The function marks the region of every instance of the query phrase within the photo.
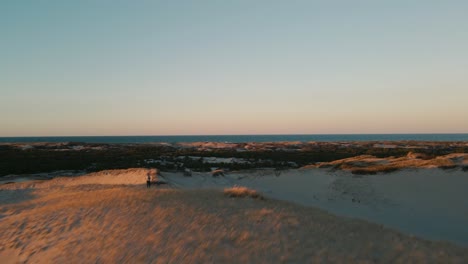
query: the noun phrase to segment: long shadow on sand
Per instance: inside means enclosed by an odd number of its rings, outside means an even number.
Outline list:
[[[0,189],[0,210],[4,205],[13,204],[17,204],[25,201],[30,200],[36,197],[37,196],[33,194],[34,190],[35,189],[18,189],[14,190],[4,189]]]

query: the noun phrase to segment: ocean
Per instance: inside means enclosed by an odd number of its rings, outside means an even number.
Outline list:
[[[461,134],[320,134],[298,135],[198,135],[192,136],[188,135],[180,136],[93,136],[51,137],[0,137],[0,143],[22,143],[45,142],[72,142],[95,143],[159,143],[163,142],[167,143],[190,142],[228,142],[232,143],[247,142],[269,142],[292,141],[297,141],[306,142],[310,141],[327,142],[366,141],[400,141],[404,140],[427,141],[468,141],[468,133]]]

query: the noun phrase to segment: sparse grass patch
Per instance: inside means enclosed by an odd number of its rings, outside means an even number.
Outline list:
[[[255,199],[259,199],[263,200],[264,198],[264,196],[255,190],[250,189],[246,187],[240,186],[235,186],[233,187],[224,189],[224,194],[228,196],[229,197],[250,197]]]
[[[377,165],[379,166],[375,166],[366,168],[355,168],[351,169],[351,173],[353,174],[360,175],[373,175],[379,173],[388,173],[396,171],[399,169],[397,166],[387,165]]]
[[[413,157],[415,155],[408,155],[408,157],[397,157],[399,158],[391,157],[384,159],[371,158],[368,156],[360,156],[355,158],[351,158],[320,164],[321,168],[333,165],[339,169],[349,171],[353,174],[358,175],[370,175],[380,173],[388,173],[407,168],[428,168],[451,169],[459,167],[463,157],[460,158],[458,154],[454,156],[447,155],[445,156],[439,156],[432,159],[421,159]]]

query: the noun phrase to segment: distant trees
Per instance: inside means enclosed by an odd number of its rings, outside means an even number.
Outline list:
[[[239,170],[263,167],[273,167],[279,170],[304,166],[318,162],[325,162],[367,154],[383,158],[391,156],[399,157],[404,156],[410,151],[425,154],[428,158],[451,153],[468,153],[468,146],[445,143],[436,143],[427,148],[390,148],[374,147],[374,143],[358,147],[352,146],[339,147],[335,144],[327,143],[286,151],[280,149],[274,150],[252,150],[239,152],[234,149],[213,149],[209,152],[192,148],[179,148],[147,144],[136,145],[116,144],[88,144],[75,142],[59,146],[55,145],[30,148],[25,150],[8,145],[0,145],[0,177],[9,174],[25,174],[63,170],[77,170],[96,171],[108,169],[115,169],[146,166],[150,165],[163,170],[180,170],[184,168],[189,168],[195,171],[211,171],[212,167],[221,168],[229,170]],[[211,163],[205,162],[206,157],[231,158],[242,159],[249,162],[241,163]],[[154,160],[156,163],[146,164],[144,160]],[[84,148],[72,148],[77,146],[84,146]]]

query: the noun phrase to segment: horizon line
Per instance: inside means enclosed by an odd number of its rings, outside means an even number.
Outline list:
[[[74,135],[70,136],[62,135],[51,135],[43,136],[45,135],[37,136],[0,136],[0,138],[38,138],[67,137],[179,137],[216,136],[313,136],[336,135],[459,135],[468,134],[468,132],[452,132],[438,133],[424,132],[420,133],[416,132],[404,133],[398,132],[400,133],[322,133],[318,134],[310,133],[312,134],[303,133],[283,134],[277,133],[267,134],[185,134],[163,135]]]

